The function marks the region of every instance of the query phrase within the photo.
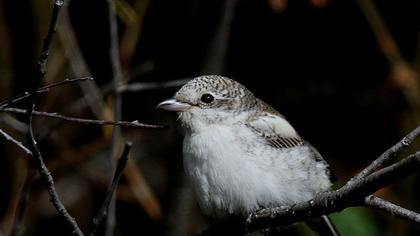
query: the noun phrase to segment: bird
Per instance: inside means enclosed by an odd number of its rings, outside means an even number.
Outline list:
[[[289,206],[299,202],[312,200],[317,193],[330,190],[332,183],[332,174],[327,163],[316,149],[303,139],[285,117],[269,105],[257,97],[243,85],[232,79],[217,75],[205,75],[194,78],[181,87],[172,98],[163,101],[156,106],[164,110],[177,112],[179,121],[186,131],[183,143],[183,162],[185,171],[196,197],[198,203],[204,214],[217,219],[225,219],[231,216],[238,216],[245,217],[262,208],[282,206]],[[326,224],[330,224],[328,217],[322,217]]]

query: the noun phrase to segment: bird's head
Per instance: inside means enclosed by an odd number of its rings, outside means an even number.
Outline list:
[[[247,113],[255,107],[257,100],[251,92],[239,83],[231,79],[225,77],[213,75],[208,75],[195,78],[187,83],[177,92],[173,98],[161,102],[157,107],[165,110],[178,112],[180,120],[185,127],[192,129],[198,129],[202,126],[205,126],[217,123],[220,124],[228,124],[246,118]]]

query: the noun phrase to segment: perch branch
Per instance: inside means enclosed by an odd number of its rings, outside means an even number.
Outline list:
[[[264,209],[256,213],[249,216],[247,220],[247,229],[250,232],[266,228],[272,225],[285,225],[304,220],[311,217],[317,217],[339,211],[347,207],[364,205],[364,197],[369,195],[378,190],[396,181],[407,177],[417,171],[420,166],[420,152],[418,152],[394,164],[384,168],[362,179],[354,180],[352,184],[346,185],[338,190],[319,194],[315,198],[310,201],[298,203],[292,206]]]
[[[112,197],[117,187],[120,178],[127,163],[129,156],[129,152],[131,148],[132,144],[131,142],[126,142],[123,153],[118,161],[117,165],[112,182],[107,191],[107,193],[104,201],[97,215],[93,220],[93,228],[89,236],[94,236],[100,224],[103,220],[107,214]]]
[[[78,118],[65,116],[57,113],[53,113],[37,111],[33,111],[33,115],[39,116],[59,119],[67,121],[72,122],[83,124],[106,125],[121,126],[139,128],[165,129],[169,128],[168,127],[163,125],[155,125],[139,123],[137,120],[135,121],[130,122],[126,121],[115,121],[97,120]],[[0,108],[0,112],[8,112],[12,113],[25,114],[26,110],[25,109],[13,108]]]
[[[216,223],[203,232],[202,235],[216,235],[228,231],[234,234],[243,234],[260,230],[275,226],[285,226],[297,222],[303,221],[313,217],[318,217],[340,211],[348,207],[361,206],[370,206],[384,211],[396,216],[419,223],[420,219],[420,215],[416,213],[375,197],[371,195],[378,190],[394,182],[405,178],[419,170],[420,166],[420,150],[400,161],[379,170],[376,169],[384,163],[388,162],[390,157],[412,143],[419,134],[420,130],[418,126],[401,141],[393,146],[370,165],[372,169],[359,175],[363,177],[358,178],[354,178],[338,190],[320,193],[311,200],[303,202],[299,202],[291,206],[283,206],[272,208],[266,208],[249,215],[246,220],[233,221]]]
[[[380,198],[373,195],[369,195],[371,196],[366,197],[364,202],[366,206],[381,210],[394,216],[404,219],[412,221],[416,223],[420,223],[420,214],[397,205]]]

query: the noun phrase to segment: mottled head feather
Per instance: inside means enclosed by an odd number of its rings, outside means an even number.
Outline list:
[[[236,111],[248,109],[256,104],[256,100],[253,94],[245,87],[241,84],[231,79],[222,76],[214,75],[208,75],[195,78],[186,84],[176,93],[175,98],[180,101],[188,103],[192,105],[200,105],[200,99],[202,95],[208,93],[214,96],[218,102],[214,104],[214,107],[224,108],[226,110],[231,109]]]

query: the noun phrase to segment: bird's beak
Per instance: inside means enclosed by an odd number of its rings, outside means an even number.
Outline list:
[[[191,107],[192,106],[186,103],[180,102],[173,98],[170,99],[168,99],[162,102],[157,105],[156,109],[161,109],[165,110],[170,111],[182,112],[187,110],[187,109]]]

